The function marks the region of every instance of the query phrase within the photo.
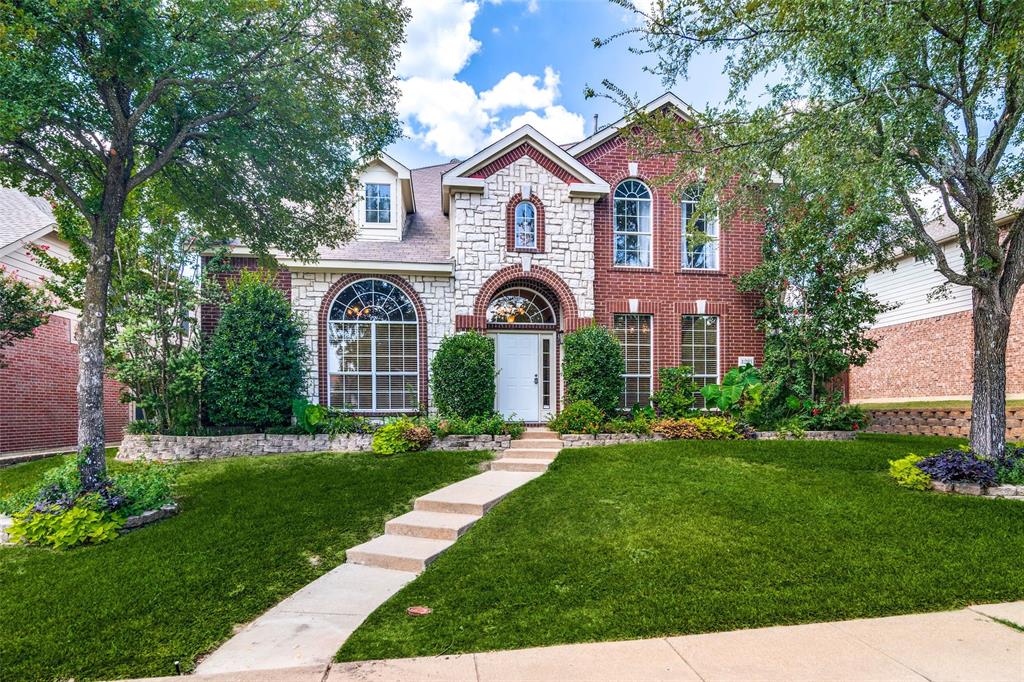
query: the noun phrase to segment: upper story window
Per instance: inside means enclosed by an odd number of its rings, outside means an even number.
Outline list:
[[[651,267],[651,192],[643,182],[633,179],[623,181],[617,186],[614,195],[614,266]]]
[[[681,204],[682,260],[682,268],[718,270],[719,264],[718,217],[696,212],[703,195],[703,186],[693,185],[684,191]]]
[[[533,204],[528,201],[521,201],[516,205],[514,217],[514,230],[515,248],[520,249],[537,249],[537,239],[536,210]]]
[[[366,183],[365,188],[365,223],[370,224],[391,224],[391,185],[386,183]]]

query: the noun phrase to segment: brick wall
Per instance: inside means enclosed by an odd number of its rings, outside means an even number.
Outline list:
[[[229,267],[226,271],[216,274],[217,281],[223,286],[232,280],[237,278],[239,272],[243,270],[257,270],[261,268],[258,259],[243,257],[232,257],[228,259]],[[215,329],[221,314],[219,307],[212,305],[202,305],[200,312],[200,329],[204,335],[211,335]],[[289,301],[291,300],[291,274],[289,270],[281,269],[276,272],[274,283],[275,288],[282,292]],[[208,265],[209,257],[203,257],[203,268]]]
[[[70,319],[52,315],[48,323],[36,329],[34,336],[20,341],[4,351],[8,367],[0,370],[0,452],[75,446],[77,439],[77,399],[76,392],[78,373],[77,345],[70,342],[69,329]],[[109,378],[104,384],[104,398],[106,425],[106,441],[112,442],[120,441],[124,426],[128,419],[129,406],[119,403],[120,386]]]
[[[875,410],[870,412],[871,422],[867,430],[870,432],[912,435],[925,435],[967,437],[970,432],[971,409],[899,409],[897,410]],[[1008,409],[1007,414],[1006,439],[1016,441],[1024,440],[1024,409]]]
[[[908,322],[872,330],[871,334],[880,343],[864,367],[852,368],[850,374],[850,400],[891,399],[939,397],[969,397],[972,392],[973,368],[973,342],[972,313],[968,311]],[[1024,304],[1017,303],[1013,312],[1007,351],[1007,394],[1024,394]]]
[[[714,271],[682,270],[682,217],[679,203],[671,199],[671,188],[655,186],[652,181],[673,171],[673,159],[640,159],[621,138],[616,138],[581,156],[580,160],[610,183],[613,194],[617,182],[629,177],[629,162],[638,162],[638,177],[647,183],[652,193],[652,268],[613,267],[613,202],[611,197],[600,199],[595,206],[594,230],[595,290],[595,318],[601,324],[610,326],[614,313],[629,313],[629,299],[639,299],[638,312],[653,314],[655,376],[659,367],[679,365],[681,357],[681,315],[697,313],[696,300],[707,300],[706,313],[720,315],[720,375],[736,364],[739,356],[753,356],[757,365],[762,362],[763,336],[756,328],[754,314],[758,304],[758,295],[740,294],[731,280],[760,263],[762,227],[749,209],[731,216],[721,215],[719,256],[721,269]]]

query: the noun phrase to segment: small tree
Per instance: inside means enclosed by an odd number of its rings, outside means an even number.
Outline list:
[[[0,368],[6,366],[4,360],[4,348],[11,346],[17,341],[32,336],[36,328],[45,323],[49,315],[54,309],[45,290],[31,286],[13,274],[8,273],[0,265]]]
[[[303,342],[303,323],[293,314],[285,297],[272,286],[271,276],[267,272],[244,271],[229,286],[230,301],[224,305],[221,317],[204,356],[205,371],[204,392],[205,404],[210,422],[217,425],[247,426],[258,429],[287,423],[292,415],[292,402],[302,394],[307,350]]]
[[[467,418],[490,415],[494,410],[495,394],[495,347],[494,340],[475,331],[444,337],[431,363],[433,399],[441,416]]]
[[[563,346],[563,373],[565,382],[567,402],[571,404],[581,400],[589,400],[600,410],[606,414],[612,414],[618,409],[623,389],[622,374],[626,371],[620,343],[606,328],[595,325],[589,325],[565,335]]]

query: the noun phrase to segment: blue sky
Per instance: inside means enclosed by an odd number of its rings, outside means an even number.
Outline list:
[[[407,136],[388,151],[411,168],[466,157],[507,132],[529,122],[560,144],[577,140],[591,132],[593,114],[598,114],[602,123],[613,122],[623,114],[614,103],[602,98],[585,100],[582,94],[587,83],[597,88],[605,77],[647,102],[666,90],[658,78],[641,70],[652,58],[630,54],[627,48],[637,40],[628,37],[596,50],[591,43],[595,36],[605,37],[637,25],[637,18],[619,6],[602,0],[405,0],[413,15],[398,69],[402,92],[399,110]],[[697,109],[723,101],[727,88],[719,57],[707,56],[694,63],[689,79],[675,84],[671,90]]]

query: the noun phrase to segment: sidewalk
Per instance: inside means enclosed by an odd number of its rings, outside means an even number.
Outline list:
[[[960,611],[757,629],[632,641],[582,644],[461,655],[334,664],[327,672],[324,667],[194,677],[198,680],[228,680],[361,682],[499,682],[549,680],[619,681],[623,680],[722,681],[791,680],[952,680],[1024,681],[1024,632],[1005,623],[1024,628],[1024,601],[971,607]]]

